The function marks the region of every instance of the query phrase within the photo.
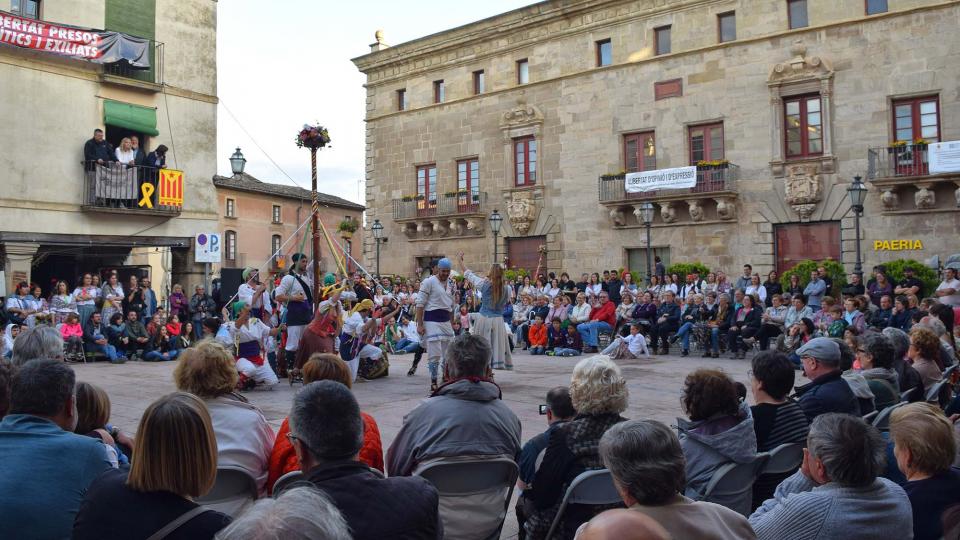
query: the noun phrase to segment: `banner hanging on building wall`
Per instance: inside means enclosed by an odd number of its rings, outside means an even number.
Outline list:
[[[0,10],[0,44],[4,44],[103,64],[108,64],[126,61],[133,69],[150,69],[149,40],[117,32],[82,28],[25,18]]]
[[[948,141],[929,144],[928,158],[929,162],[929,173],[934,174],[960,172],[960,141]]]
[[[639,172],[626,174],[625,181],[625,192],[630,193],[635,193],[656,190],[692,188],[696,186],[697,178],[697,169],[695,165],[686,167],[673,168]]]

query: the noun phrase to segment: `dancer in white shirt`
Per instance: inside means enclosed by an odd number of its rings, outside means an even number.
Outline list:
[[[438,372],[443,372],[445,350],[454,337],[452,322],[455,304],[452,281],[449,280],[452,264],[448,258],[442,258],[437,265],[437,273],[423,280],[416,303],[416,314],[417,330],[426,349],[431,380],[431,393],[438,388],[437,382]]]
[[[275,336],[283,329],[284,325],[272,329],[260,320],[251,316],[251,308],[246,302],[238,301],[233,304],[235,320],[223,324],[236,348],[235,355],[237,369],[240,375],[240,388],[245,389],[251,389],[255,386],[262,386],[271,388],[278,383],[278,378],[266,361],[263,351],[266,347],[266,341],[269,336]],[[223,315],[227,316],[226,307]]]

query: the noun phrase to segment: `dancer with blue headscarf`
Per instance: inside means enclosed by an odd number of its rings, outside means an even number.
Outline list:
[[[442,258],[437,264],[437,272],[423,281],[416,302],[416,318],[417,330],[426,348],[431,379],[431,392],[436,391],[438,387],[437,380],[438,372],[442,373],[444,362],[444,354],[454,335],[451,318],[455,315],[455,298],[453,292],[454,284],[450,277],[452,262],[447,258]]]

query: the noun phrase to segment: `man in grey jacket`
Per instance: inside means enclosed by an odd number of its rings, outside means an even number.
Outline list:
[[[480,456],[503,457],[516,460],[521,450],[521,425],[519,419],[502,401],[499,387],[488,379],[491,353],[490,345],[482,338],[465,333],[452,341],[445,354],[446,382],[433,395],[404,418],[404,423],[387,452],[386,465],[389,476],[408,476],[414,474],[433,462]],[[447,537],[456,537],[456,530],[472,526],[474,533],[485,526],[477,520],[469,524],[457,519],[462,510],[478,509],[463,496],[459,502],[441,498],[441,512]],[[502,498],[499,504],[502,513]]]
[[[801,469],[778,486],[773,499],[768,500],[748,519],[760,540],[770,539],[815,540],[857,538],[913,538],[911,503],[903,489],[890,480],[877,476],[884,471],[885,443],[878,431],[858,417],[835,413],[827,413],[817,417],[811,425]]]

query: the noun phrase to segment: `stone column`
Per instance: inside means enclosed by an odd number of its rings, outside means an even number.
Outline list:
[[[6,294],[10,295],[15,289],[16,284],[22,281],[30,282],[32,263],[39,247],[38,243],[18,242],[8,242],[3,245],[5,253],[4,263]]]

